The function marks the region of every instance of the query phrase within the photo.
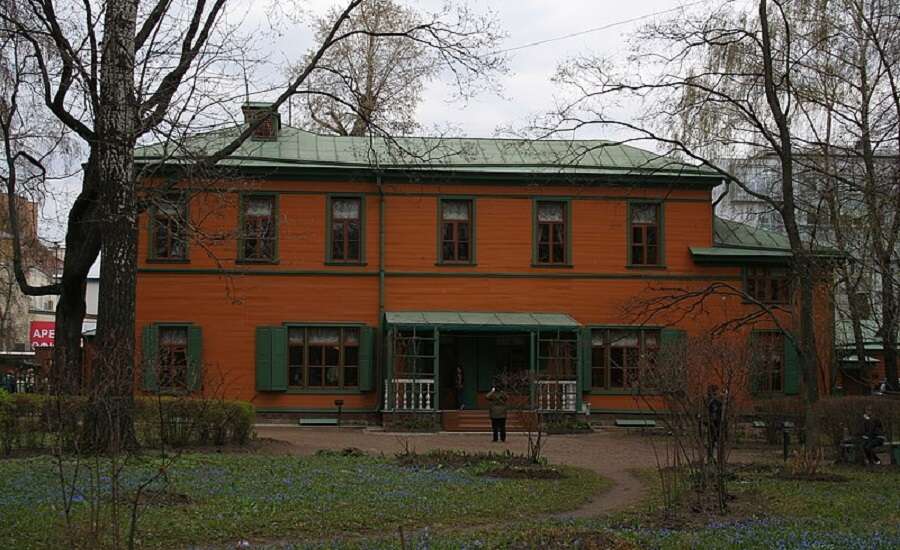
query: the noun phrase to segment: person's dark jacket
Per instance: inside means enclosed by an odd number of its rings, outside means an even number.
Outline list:
[[[490,419],[503,419],[507,418],[508,407],[506,394],[500,391],[492,390],[486,397],[490,402],[489,413]]]
[[[862,421],[861,434],[864,437],[872,439],[883,437],[884,433],[881,421],[873,417],[868,418],[864,417]]]

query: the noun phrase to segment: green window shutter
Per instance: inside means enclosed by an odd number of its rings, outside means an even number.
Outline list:
[[[158,367],[157,363],[158,347],[158,334],[157,327],[153,325],[148,325],[143,328],[142,339],[142,348],[143,362],[142,366],[143,382],[143,390],[150,392],[158,392]]]
[[[669,328],[665,328],[660,331],[660,351],[663,358],[668,356],[677,357],[686,343],[686,332],[679,329]]]
[[[785,333],[784,338],[784,393],[787,395],[799,395],[801,374],[800,369],[800,356],[799,351],[792,340]]]
[[[477,343],[477,391],[482,392],[486,392],[490,391],[492,386],[496,368],[496,355],[495,340],[483,338],[479,338],[475,340]]]
[[[360,328],[359,370],[359,388],[363,391],[371,391],[374,386],[374,348],[373,328],[366,326]]]
[[[271,353],[271,327],[256,327],[256,389],[260,391],[271,391],[271,364],[272,360]]]
[[[580,372],[581,388],[582,391],[589,391],[592,386],[592,331],[588,328],[582,328],[579,333],[579,359],[578,364]]]
[[[287,329],[283,327],[256,327],[256,388],[260,391],[285,391],[287,387]]]
[[[762,381],[762,374],[760,371],[761,367],[757,356],[759,348],[759,343],[758,332],[754,331],[751,331],[749,345],[750,356],[749,365],[750,366],[749,381],[751,394],[759,394],[762,389],[761,383]]]
[[[202,362],[202,331],[200,327],[192,325],[188,327],[188,374],[187,372],[188,388],[191,391],[196,391],[201,389],[202,385],[203,367]]]
[[[282,326],[277,327],[272,327],[271,350],[272,348],[271,377],[270,387],[272,391],[285,391],[287,388],[287,328]]]

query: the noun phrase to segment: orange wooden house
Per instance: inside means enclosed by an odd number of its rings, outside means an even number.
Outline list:
[[[277,116],[227,160],[214,177],[183,177],[184,148],[170,153],[160,145],[140,148],[136,157],[149,189],[162,187],[141,225],[137,317],[145,390],[201,391],[254,402],[260,413],[333,417],[339,400],[344,412],[377,419],[384,413],[484,408],[484,396],[502,373],[533,372],[534,394],[540,409],[593,414],[635,413],[643,407],[634,396],[642,359],[671,340],[705,331],[756,307],[733,296],[709,301],[701,313],[683,318],[664,314],[641,324],[629,313],[636,299],[658,288],[702,288],[718,281],[745,288],[764,303],[780,303],[784,326],[791,326],[787,272],[790,256],[784,238],[714,218],[710,192],[721,183],[719,175],[629,146],[599,141],[539,141],[405,138],[392,142],[363,138],[324,136],[282,126]],[[763,334],[779,346],[762,389],[771,394],[797,394],[799,377],[792,345],[763,318],[742,331],[744,342]],[[210,151],[239,132],[237,128],[197,137],[187,145]],[[253,117],[260,105],[246,105],[245,114]],[[185,212],[191,221],[190,229],[177,220]],[[828,386],[827,369],[822,369],[822,386]]]

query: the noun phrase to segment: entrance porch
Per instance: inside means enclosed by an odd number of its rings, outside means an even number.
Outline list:
[[[385,319],[387,352],[384,386],[383,410],[387,412],[470,411],[465,417],[472,417],[471,411],[484,411],[488,408],[487,393],[495,386],[510,394],[510,407],[545,412],[575,413],[582,410],[582,382],[586,376],[586,334],[575,320],[563,314],[433,312],[388,312]]]

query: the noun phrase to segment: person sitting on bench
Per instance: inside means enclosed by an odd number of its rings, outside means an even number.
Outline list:
[[[861,432],[862,446],[867,464],[880,464],[880,460],[877,456],[875,449],[881,446],[885,443],[886,439],[884,435],[882,424],[879,419],[873,418],[871,407],[866,407],[862,421]]]

